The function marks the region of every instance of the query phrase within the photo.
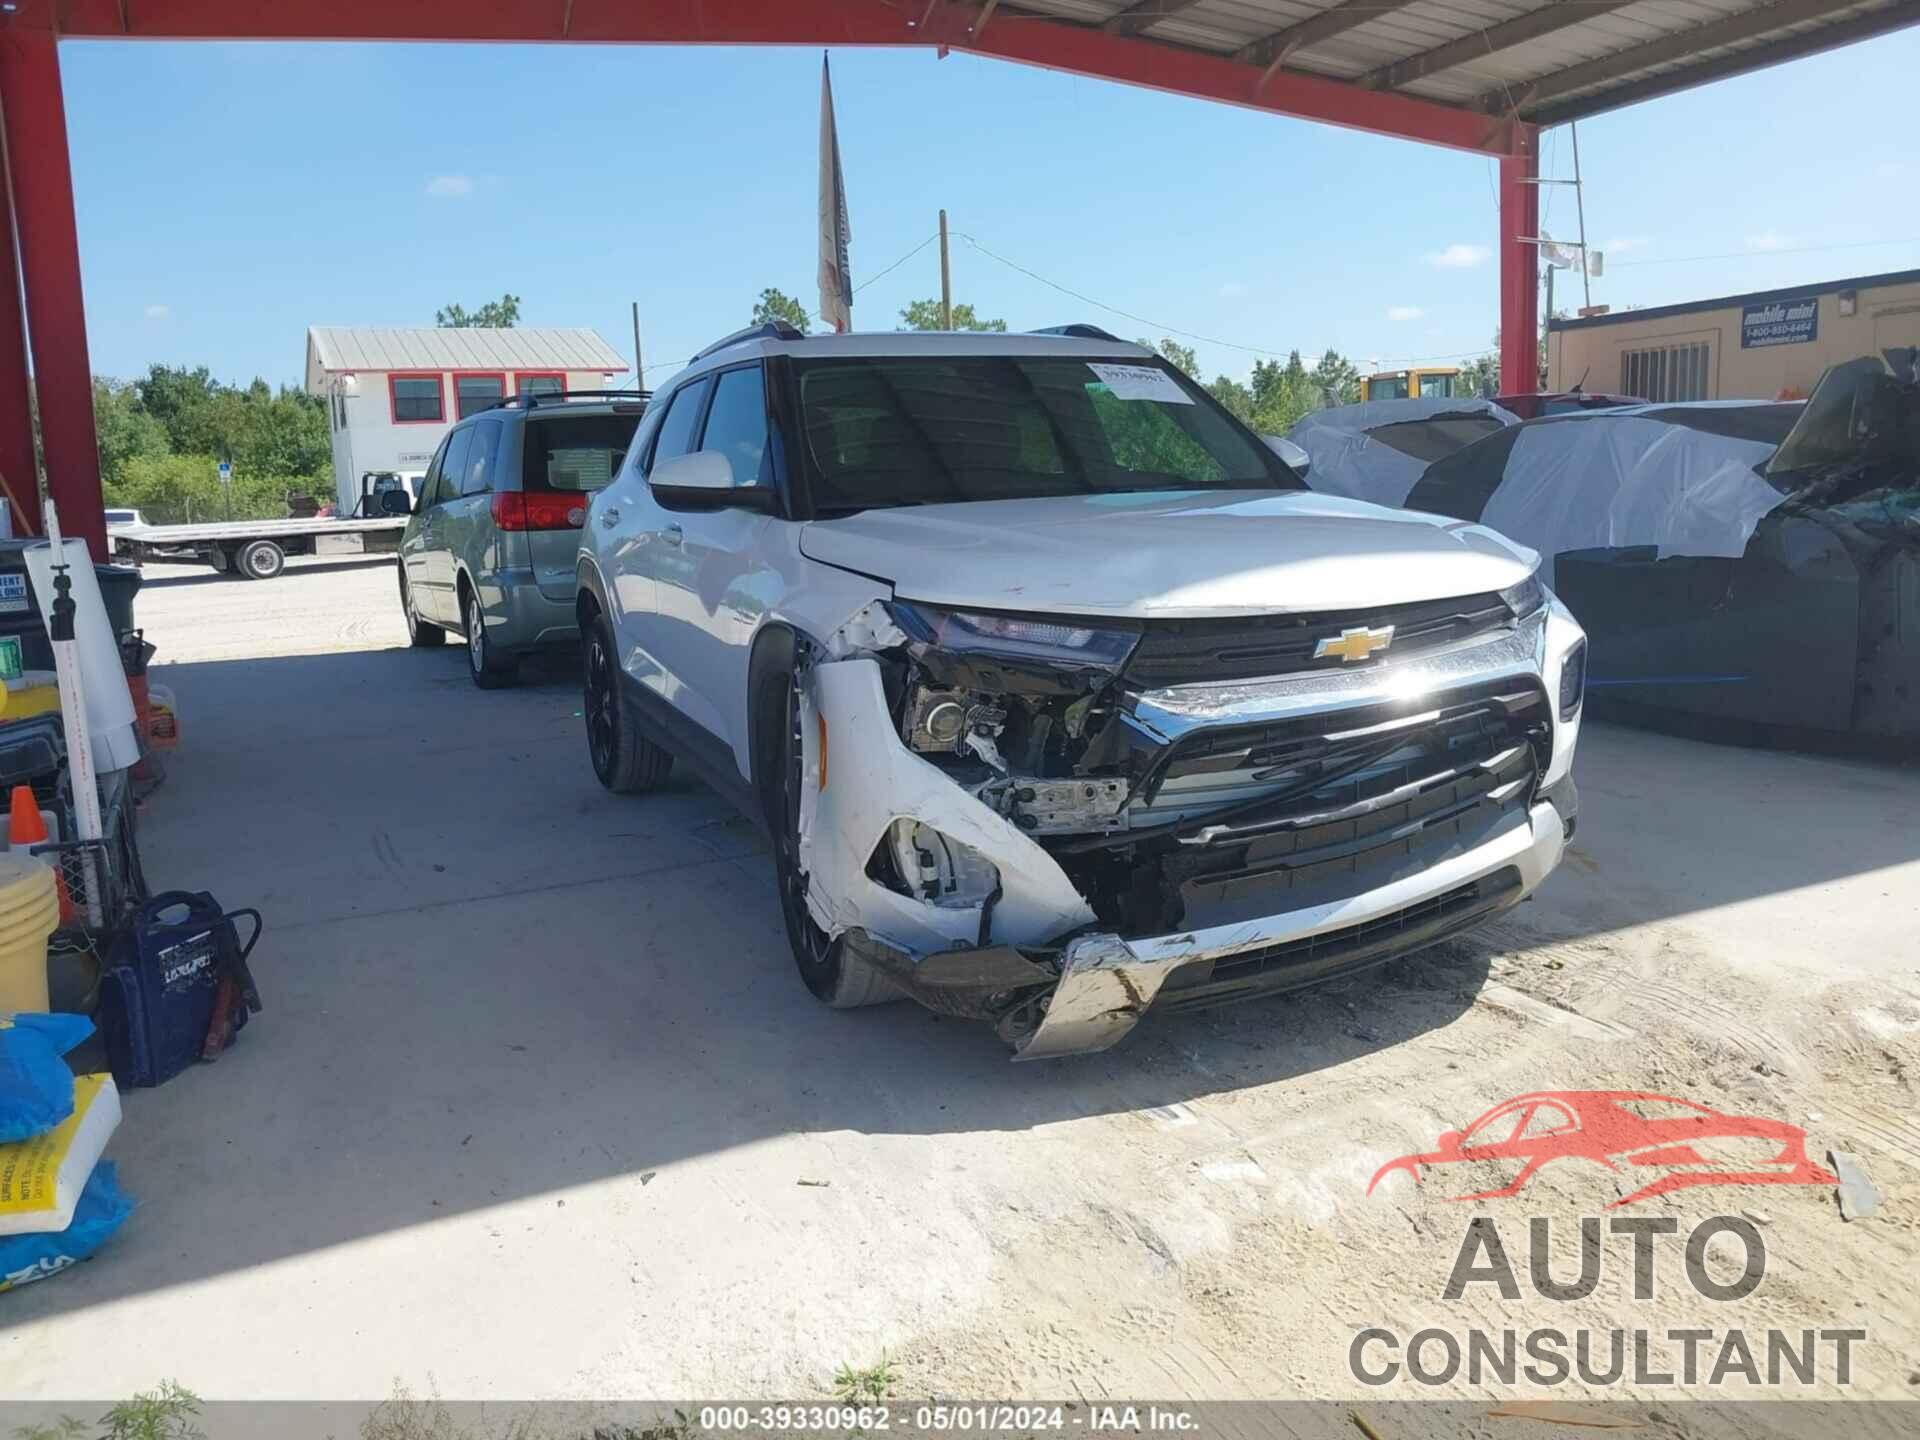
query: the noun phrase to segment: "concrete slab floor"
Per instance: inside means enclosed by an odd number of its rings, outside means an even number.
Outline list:
[[[751,828],[691,779],[642,799],[607,796],[589,770],[569,660],[503,693],[473,689],[460,650],[408,651],[387,564],[299,565],[266,585],[153,566],[138,611],[182,707],[184,739],[141,823],[153,886],[203,889],[267,916],[255,967],[268,1005],[227,1058],[127,1100],[112,1154],[141,1209],[98,1261],[0,1299],[0,1398],[117,1398],[168,1376],[220,1399],[381,1397],[396,1379],[456,1399],[820,1394],[838,1365],[895,1355],[908,1393],[1226,1397],[1354,1393],[1345,1351],[1355,1326],[1433,1311],[1466,1215],[1427,1192],[1365,1196],[1374,1169],[1510,1095],[1541,1088],[1649,1088],[1808,1125],[1812,1152],[1842,1141],[1870,1166],[1899,1223],[1842,1225],[1826,1192],[1774,1188],[1772,1311],[1805,1325],[1872,1315],[1864,1389],[1901,1393],[1920,1326],[1897,1275],[1913,1273],[1920,1152],[1913,1102],[1920,1052],[1920,774],[1909,768],[1699,745],[1623,729],[1591,728],[1578,767],[1586,808],[1573,856],[1539,898],[1490,930],[1347,984],[1223,1012],[1153,1019],[1113,1053],[1064,1063],[1014,1067],[988,1030],[899,1005],[841,1014],[816,1006],[791,970],[766,858]],[[1594,1313],[1724,1326],[1727,1311],[1621,1309],[1602,1295]],[[1698,1189],[1667,1203],[1686,1216],[1754,1203],[1749,1195]]]

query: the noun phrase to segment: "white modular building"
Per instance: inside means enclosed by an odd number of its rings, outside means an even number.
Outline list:
[[[374,476],[383,487],[396,475],[412,483],[425,471],[435,449],[452,423],[518,393],[566,393],[619,388],[629,383],[625,359],[592,328],[314,327],[307,330],[306,389],[328,401],[338,513],[352,515]]]

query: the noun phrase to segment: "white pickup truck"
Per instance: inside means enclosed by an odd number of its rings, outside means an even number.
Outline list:
[[[1217,1003],[1295,987],[1396,958],[1481,922],[1530,894],[1559,862],[1578,809],[1570,771],[1582,712],[1585,636],[1535,574],[1538,556],[1483,527],[1310,492],[1281,456],[1162,359],[1087,326],[1037,335],[803,335],[771,325],[714,344],[657,393],[620,472],[587,509],[578,569],[588,755],[612,791],[649,790],[682,762],[768,827],[785,923],[802,979],[825,1004],[850,1007],[903,994],[943,1013],[991,1021],[1023,1059],[1103,1049],[1153,1009]]]

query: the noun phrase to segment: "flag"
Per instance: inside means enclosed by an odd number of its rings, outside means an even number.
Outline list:
[[[840,334],[850,329],[852,289],[849,262],[850,225],[833,108],[829,66],[823,54],[819,151],[819,256],[818,279],[820,299],[819,310],[821,321]]]

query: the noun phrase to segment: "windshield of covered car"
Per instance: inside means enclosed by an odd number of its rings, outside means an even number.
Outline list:
[[[1396,422],[1378,426],[1368,432],[1370,438],[1415,459],[1432,462],[1450,455],[1486,436],[1507,428],[1503,421],[1485,413],[1447,413],[1416,420]]]
[[[1211,398],[1169,368],[1151,362],[1087,360],[1045,356],[881,356],[795,361],[800,421],[812,469],[815,507],[823,513],[903,505],[1197,488],[1300,488],[1300,482],[1262,445],[1221,411]]]
[[[1880,357],[1863,357],[1832,366],[1825,372],[1795,425],[1765,467],[1768,477],[1786,477],[1801,471],[1877,458],[1897,445],[1902,437],[1898,416],[1901,393],[1888,365]]]

